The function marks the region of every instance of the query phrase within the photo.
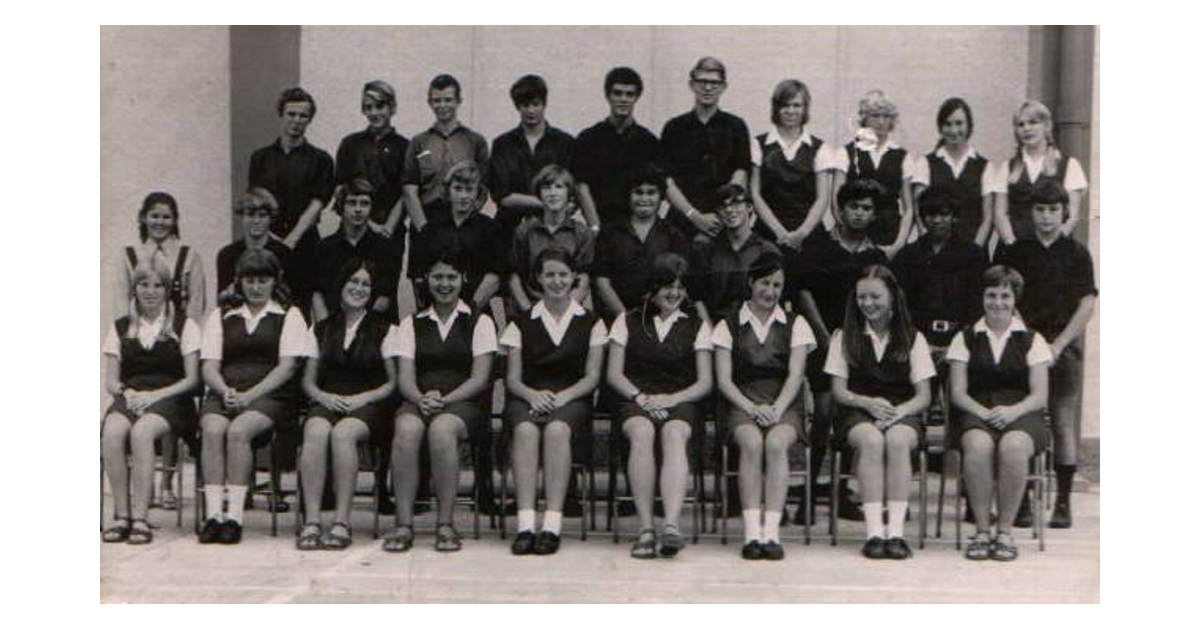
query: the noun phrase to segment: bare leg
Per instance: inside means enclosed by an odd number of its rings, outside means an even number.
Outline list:
[[[350,511],[354,494],[359,465],[357,444],[369,436],[369,429],[365,422],[358,418],[345,417],[334,426],[331,433],[335,500],[335,522],[350,523]]]
[[[1004,434],[999,443],[999,517],[998,532],[1010,533],[1026,486],[1029,461],[1035,452],[1032,438],[1024,432],[1014,431]]]
[[[655,431],[652,423],[647,417],[629,417],[624,423],[622,429],[630,444],[627,472],[630,486],[637,512],[640,530],[653,529],[653,511],[655,479],[654,443]]]
[[[885,439],[887,451],[887,495],[890,501],[908,501],[912,475],[912,451],[916,448],[918,441],[917,432],[909,425],[897,424],[890,427],[885,434]],[[890,518],[904,518],[904,515],[897,515]]]
[[[110,413],[105,419],[101,434],[102,450],[102,458],[111,489],[117,518],[130,518],[129,491],[129,484],[126,447],[132,425],[125,416],[118,413]]]
[[[253,470],[253,451],[251,447],[251,441],[258,435],[272,428],[273,422],[268,416],[256,411],[245,411],[236,417],[230,424],[226,435],[227,449],[227,480],[230,485],[249,486]]]
[[[976,533],[985,534],[990,533],[990,514],[994,483],[993,475],[995,456],[995,445],[990,434],[983,430],[973,429],[964,433],[962,439],[966,492],[971,509],[975,516]]]
[[[687,448],[691,433],[691,428],[686,422],[678,420],[668,420],[662,428],[661,436],[663,456],[662,469],[659,480],[661,494],[663,498],[665,523],[669,525],[678,525],[689,471]]]
[[[203,479],[205,486],[223,486],[226,482],[225,474],[226,448],[226,435],[230,422],[228,418],[219,414],[207,414],[200,419],[202,438],[202,455]]]
[[[762,462],[763,440],[761,432],[756,425],[744,424],[737,427],[734,431],[733,438],[739,449],[740,459],[739,463],[738,476],[739,493],[743,510],[760,510],[762,486]]]
[[[856,451],[855,473],[864,503],[882,503],[884,491],[884,473],[883,458],[885,441],[883,435],[874,424],[865,422],[855,425],[850,431],[846,440]]]
[[[392,446],[392,471],[396,505],[396,519],[400,525],[411,525],[414,517],[414,503],[419,477],[419,452],[425,429],[423,421],[415,415],[405,413],[395,417],[395,428]]]
[[[786,499],[789,469],[788,450],[798,437],[793,426],[780,424],[773,427],[767,432],[764,448],[766,460],[765,493],[765,511],[782,512]]]
[[[460,441],[468,439],[467,427],[460,417],[450,414],[441,414],[434,418],[429,427],[429,438],[433,480],[438,502],[438,524],[452,524],[455,500],[457,496],[460,473],[459,448]]]
[[[300,474],[307,522],[320,523],[321,500],[326,482],[327,456],[331,427],[328,419],[318,416],[313,416],[306,421],[304,427],[304,439],[300,460]]]
[[[170,424],[160,414],[147,414],[139,419],[130,431],[130,443],[133,456],[133,477],[132,481],[133,508],[132,515],[135,520],[147,518],[152,490],[154,471],[154,444],[159,437],[170,434]]]
[[[518,510],[534,510],[536,504],[538,467],[539,469],[541,429],[535,424],[530,422],[523,422],[516,425],[513,432],[512,461]]]
[[[551,420],[544,428],[543,449],[546,503],[547,511],[562,512],[568,487],[572,461],[571,444],[571,427],[561,420]]]

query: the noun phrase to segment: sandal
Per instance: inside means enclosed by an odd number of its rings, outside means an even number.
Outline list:
[[[662,537],[662,543],[660,549],[660,554],[664,557],[669,558],[673,557],[687,545],[677,525],[672,524],[664,525]]]
[[[144,519],[133,519],[128,530],[127,543],[135,545],[149,544],[153,539],[153,535],[149,523]]]
[[[413,545],[414,533],[413,529],[411,525],[404,525],[394,528],[384,539],[382,545],[383,551],[391,553],[398,553],[405,552],[411,549]]]
[[[632,558],[639,559],[652,559],[657,557],[656,547],[657,545],[657,539],[655,531],[650,527],[641,531],[637,540],[632,547],[630,553]]]
[[[1001,561],[1012,561],[1018,558],[1018,551],[1011,533],[1004,532],[998,534],[992,541],[990,549],[989,556],[992,560]]]
[[[985,560],[989,558],[991,553],[991,549],[993,542],[989,534],[985,533],[978,533],[970,538],[969,543],[965,551],[965,557],[969,560]]]
[[[102,532],[102,541],[106,543],[121,543],[128,540],[130,533],[130,520],[127,518],[116,519],[116,523]]]
[[[179,503],[178,498],[172,489],[163,489],[161,500],[157,503],[162,510],[172,511],[179,509]]]
[[[452,524],[439,524],[436,530],[435,539],[435,551],[440,552],[455,552],[462,549],[462,542],[461,537]]]
[[[342,550],[350,546],[352,541],[352,534],[349,524],[342,522],[334,522],[321,539],[321,544],[324,549],[338,550]]]
[[[296,549],[303,551],[318,550],[323,547],[322,539],[323,535],[321,525],[315,522],[311,522],[305,524],[295,542]]]

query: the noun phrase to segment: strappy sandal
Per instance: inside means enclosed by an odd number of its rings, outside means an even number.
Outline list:
[[[394,528],[384,539],[382,545],[382,550],[391,553],[400,553],[405,552],[411,549],[413,545],[414,535],[414,531],[411,525],[404,525]]]
[[[351,545],[352,541],[352,534],[349,524],[342,522],[334,522],[321,539],[321,544],[324,549],[339,550],[345,549]],[[338,530],[344,531],[344,534]]]
[[[320,523],[311,522],[305,524],[295,543],[296,549],[303,551],[320,550],[323,546],[322,540],[323,534]]]
[[[672,524],[664,525],[661,541],[661,546],[659,552],[664,558],[670,558],[675,556],[687,545],[677,525]]]
[[[641,531],[637,540],[632,547],[630,553],[631,557],[638,559],[652,559],[657,557],[657,537],[655,532],[652,528],[648,528]]]
[[[1018,551],[1011,533],[999,533],[992,541],[990,549],[989,556],[992,560],[1001,561],[1012,561],[1018,558]]]
[[[436,530],[435,539],[435,551],[440,552],[455,552],[462,549],[462,542],[461,537],[452,524],[439,524]]]
[[[102,541],[106,543],[121,543],[128,540],[130,533],[130,520],[127,518],[119,518],[116,523],[102,532]]]
[[[153,539],[153,535],[150,524],[144,519],[133,519],[128,531],[127,543],[133,545],[138,545],[149,544]]]
[[[990,556],[991,552],[992,540],[989,534],[983,533],[976,533],[970,540],[965,552],[965,557],[969,560],[979,561],[980,560],[987,560]]]

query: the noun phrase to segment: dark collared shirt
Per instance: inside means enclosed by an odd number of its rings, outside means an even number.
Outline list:
[[[734,315],[742,302],[750,297],[748,271],[753,261],[768,251],[780,256],[780,249],[753,232],[739,250],[734,250],[727,236],[727,232],[723,232],[711,240],[705,240],[695,248],[695,256],[697,283],[696,294],[692,299],[704,302],[714,323]]]
[[[395,267],[395,256],[392,250],[390,241],[369,229],[363,235],[355,245],[347,239],[344,230],[340,230],[321,240],[316,249],[314,265],[317,274],[315,290],[321,292],[327,308],[331,314],[340,312],[341,304],[341,287],[335,286],[338,274],[343,264],[353,257],[357,257],[370,261],[377,268],[378,278],[372,278],[372,284],[375,295],[389,299],[394,310],[397,282]]]
[[[728,183],[735,170],[745,170],[748,174],[750,167],[750,135],[745,122],[740,118],[719,109],[706,123],[702,123],[693,110],[667,121],[662,133],[662,147],[665,169],[689,201],[699,210],[707,212],[715,211],[720,203],[715,190]]]
[[[217,293],[224,291],[233,282],[237,261],[248,248],[246,241],[241,239],[225,246],[219,250],[216,263],[217,275]],[[284,280],[291,286],[289,277],[292,264],[292,251],[279,240],[270,236],[263,248],[278,257],[284,272]]]
[[[413,242],[408,274],[414,280],[423,279],[430,265],[430,259],[444,249],[454,248],[462,260],[467,279],[461,292],[462,299],[470,301],[483,278],[488,273],[504,274],[506,268],[507,244],[498,238],[497,225],[492,218],[474,211],[460,225],[456,225],[452,217],[446,217],[428,225]]]
[[[940,320],[957,323],[961,326],[970,325],[982,315],[982,275],[988,265],[985,249],[954,234],[936,254],[930,236],[925,235],[902,248],[893,261],[892,266],[905,293],[912,320],[930,338],[928,327],[931,321]],[[948,345],[950,338],[938,334],[945,339],[929,340],[936,345]]]
[[[543,250],[553,245],[562,248],[572,255],[575,272],[580,273],[587,273],[591,271],[594,255],[595,237],[588,227],[582,223],[569,218],[553,232],[544,223],[541,216],[535,216],[524,220],[517,228],[514,234],[510,255],[511,271],[518,273],[523,281],[528,283],[537,257]]]
[[[608,278],[614,291],[628,310],[640,304],[646,279],[650,274],[655,259],[658,255],[668,252],[678,254],[691,264],[691,240],[675,227],[660,219],[656,219],[647,233],[644,242],[639,238],[629,222],[604,226],[597,239],[593,272],[594,276]]]
[[[358,177],[369,181],[376,190],[372,200],[371,220],[383,224],[402,195],[401,179],[409,140],[390,127],[382,136],[377,136],[369,129],[348,135],[341,142],[337,150],[336,179],[338,184],[347,184]]]
[[[1027,326],[1041,333],[1051,344],[1066,327],[1082,299],[1090,295],[1098,295],[1091,255],[1086,248],[1069,237],[1061,236],[1048,247],[1035,238],[1021,239],[1011,246],[1003,247],[997,252],[995,263],[1013,267],[1024,277],[1024,291],[1017,306]]]
[[[272,218],[271,231],[281,238],[285,238],[295,226],[311,201],[317,198],[323,205],[328,203],[334,189],[334,163],[329,154],[306,141],[286,153],[279,139],[272,143],[253,152],[250,162],[249,185],[264,187],[273,194],[280,207],[280,212]],[[316,221],[309,231],[316,235]]]
[[[829,333],[842,327],[849,293],[864,268],[872,264],[887,264],[887,258],[883,251],[869,241],[855,251],[850,251],[826,229],[817,229],[806,241],[799,256],[792,259],[795,266],[792,276],[798,278],[798,286],[784,289],[790,294],[802,290],[808,290]]]
[[[574,141],[571,135],[548,125],[532,151],[526,139],[523,129],[519,126],[497,137],[493,142],[490,163],[491,174],[490,187],[493,200],[499,205],[502,199],[513,193],[536,195],[531,186],[531,180],[541,168],[552,163],[569,169]]]
[[[572,156],[570,170],[577,180],[587,184],[602,225],[626,222],[629,216],[628,177],[632,172],[649,164],[661,166],[660,144],[654,134],[634,121],[623,131],[619,132],[609,120],[605,119],[580,133],[577,139]]]
[[[446,136],[434,126],[414,137],[406,152],[402,182],[406,185],[418,185],[422,205],[449,204],[443,196],[442,182],[445,175],[451,167],[461,161],[472,160],[478,164],[485,179],[487,178],[489,153],[487,141],[484,137],[460,123]]]

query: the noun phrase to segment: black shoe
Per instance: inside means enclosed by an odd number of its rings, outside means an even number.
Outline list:
[[[1072,527],[1072,517],[1070,505],[1067,503],[1056,503],[1049,523],[1049,527],[1055,529],[1067,529]]]
[[[238,544],[242,536],[242,525],[235,521],[230,520],[222,523],[217,542],[224,544]]]
[[[741,555],[744,560],[760,560],[765,558],[765,552],[763,546],[756,540],[744,544],[741,551]]]
[[[767,541],[761,545],[763,559],[775,561],[782,560],[785,555],[784,549],[778,541]]]
[[[1021,528],[1028,528],[1032,527],[1034,518],[1027,493],[1023,497],[1016,516],[1014,520],[1014,527]]]
[[[872,537],[867,541],[862,550],[863,555],[869,559],[877,560],[888,557],[885,541],[879,537]]]
[[[198,535],[198,542],[201,544],[213,544],[219,542],[220,535],[223,527],[223,523],[211,518],[204,522]]]
[[[531,531],[521,531],[516,535],[511,548],[513,555],[528,555],[534,552],[535,534]]]
[[[552,555],[558,551],[560,544],[560,535],[541,530],[536,536],[533,547],[533,553],[536,555]]]
[[[907,543],[903,538],[892,537],[887,540],[885,544],[885,554],[887,558],[897,560],[903,560],[912,557],[912,552]]]

